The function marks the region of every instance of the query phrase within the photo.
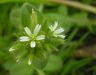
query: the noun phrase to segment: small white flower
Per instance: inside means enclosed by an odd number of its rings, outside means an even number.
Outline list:
[[[49,28],[53,34],[54,38],[55,37],[65,38],[65,36],[60,33],[64,32],[64,29],[62,27],[58,28],[57,29],[58,25],[58,22],[55,22],[54,25],[49,26]]]
[[[24,28],[24,29],[27,35],[28,36],[21,36],[19,39],[20,42],[30,42],[30,47],[33,48],[36,46],[36,40],[44,40],[45,39],[45,35],[38,35],[39,32],[41,28],[41,25],[37,24],[32,34],[31,30],[27,27]]]
[[[9,50],[9,52],[11,52],[15,50],[12,46]]]

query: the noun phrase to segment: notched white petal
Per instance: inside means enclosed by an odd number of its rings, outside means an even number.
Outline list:
[[[56,35],[61,38],[65,38],[65,36],[63,35]]]
[[[49,28],[51,31],[55,31],[58,25],[58,24],[57,20],[56,23],[55,21],[53,26],[51,25],[50,24]]]
[[[36,45],[35,41],[31,41],[30,46],[32,48],[34,48]]]
[[[34,30],[33,34],[37,35],[39,32],[41,28],[41,25],[37,24]]]
[[[25,42],[30,40],[29,37],[25,36],[22,36],[18,39],[22,42]]]
[[[64,30],[63,28],[61,28],[57,29],[55,32],[54,30],[54,34],[59,34],[65,31]]]
[[[27,27],[24,28],[24,29],[28,36],[30,36],[32,34],[30,29]]]
[[[52,24],[50,27],[49,25],[49,28],[52,32],[53,30]]]
[[[11,52],[15,50],[12,46],[9,50],[9,52]]]
[[[53,30],[53,31],[56,30],[57,26],[58,26],[58,22],[57,21],[54,23]]]
[[[37,36],[36,39],[37,40],[41,40],[45,39],[45,35],[39,35],[41,36]]]

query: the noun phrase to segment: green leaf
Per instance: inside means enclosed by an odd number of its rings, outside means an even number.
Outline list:
[[[38,74],[39,75],[45,75],[45,73],[41,70],[40,69],[36,69]]]
[[[22,61],[22,63],[19,63],[13,64],[10,70],[10,73],[13,75],[31,75],[33,71],[33,70],[32,66],[29,66],[28,63],[27,65],[25,61]]]
[[[30,14],[31,16],[30,11],[31,7],[29,3],[24,3],[20,9],[21,11],[21,17],[22,25],[25,26],[30,26]]]
[[[36,52],[32,58],[32,65],[38,69],[43,69],[46,65],[48,61],[48,56],[49,58],[48,52],[40,50],[38,50],[37,53]]]
[[[10,14],[10,22],[15,28],[19,29],[23,28],[22,27],[21,14],[21,12],[19,8],[16,8],[12,9],[12,10]]]
[[[21,10],[22,24],[25,26],[30,26],[28,27],[32,28],[33,31],[33,29],[35,26],[35,25],[39,24],[43,24],[44,23],[43,18],[43,17],[40,12],[39,12],[35,6],[29,3],[24,3],[22,7],[21,6]],[[33,13],[32,11],[33,9]]]
[[[58,12],[64,16],[68,16],[68,10],[66,6],[61,5],[58,9]]]
[[[79,12],[81,13],[77,13],[72,16],[72,18],[76,21],[78,26],[85,26],[89,19],[88,18],[88,14],[85,12]]]
[[[60,71],[63,65],[63,62],[61,58],[57,55],[51,55],[49,59],[48,63],[45,68],[44,70],[48,72],[53,72]]]

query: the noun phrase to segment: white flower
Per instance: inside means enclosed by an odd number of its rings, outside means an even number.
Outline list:
[[[65,38],[65,36],[60,33],[64,32],[64,29],[61,27],[57,28],[58,26],[58,22],[55,22],[53,26],[51,26],[53,25],[49,26],[49,28],[53,34],[54,38],[55,37]]]
[[[22,36],[19,38],[20,42],[30,42],[30,47],[33,48],[36,46],[36,40],[44,40],[45,39],[45,35],[38,35],[39,32],[41,28],[41,25],[37,24],[32,34],[31,30],[27,27],[24,28],[24,29],[27,35],[28,36]]]

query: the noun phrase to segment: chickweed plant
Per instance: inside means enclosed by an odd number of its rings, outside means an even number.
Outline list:
[[[23,61],[21,60],[27,61],[28,65],[32,65],[38,67],[35,63],[37,63],[37,65],[40,65],[41,62],[42,64],[44,63],[46,62],[46,64],[49,56],[49,53],[52,53],[52,49],[53,51],[54,49],[57,45],[58,44],[60,44],[62,40],[63,42],[65,37],[64,30],[59,24],[58,21],[54,21],[53,23],[48,25],[46,24],[47,22],[43,25],[39,23],[38,22],[38,16],[36,11],[34,11],[36,10],[32,8],[32,14],[31,12],[29,19],[30,17],[30,25],[24,27],[24,25],[22,31],[20,32],[20,36],[18,37],[16,42],[15,43],[11,48],[10,46],[9,52],[14,55],[17,63],[19,63]],[[45,29],[43,28],[46,27]],[[42,67],[43,65],[41,65],[41,66]],[[44,65],[45,66],[47,64]]]

